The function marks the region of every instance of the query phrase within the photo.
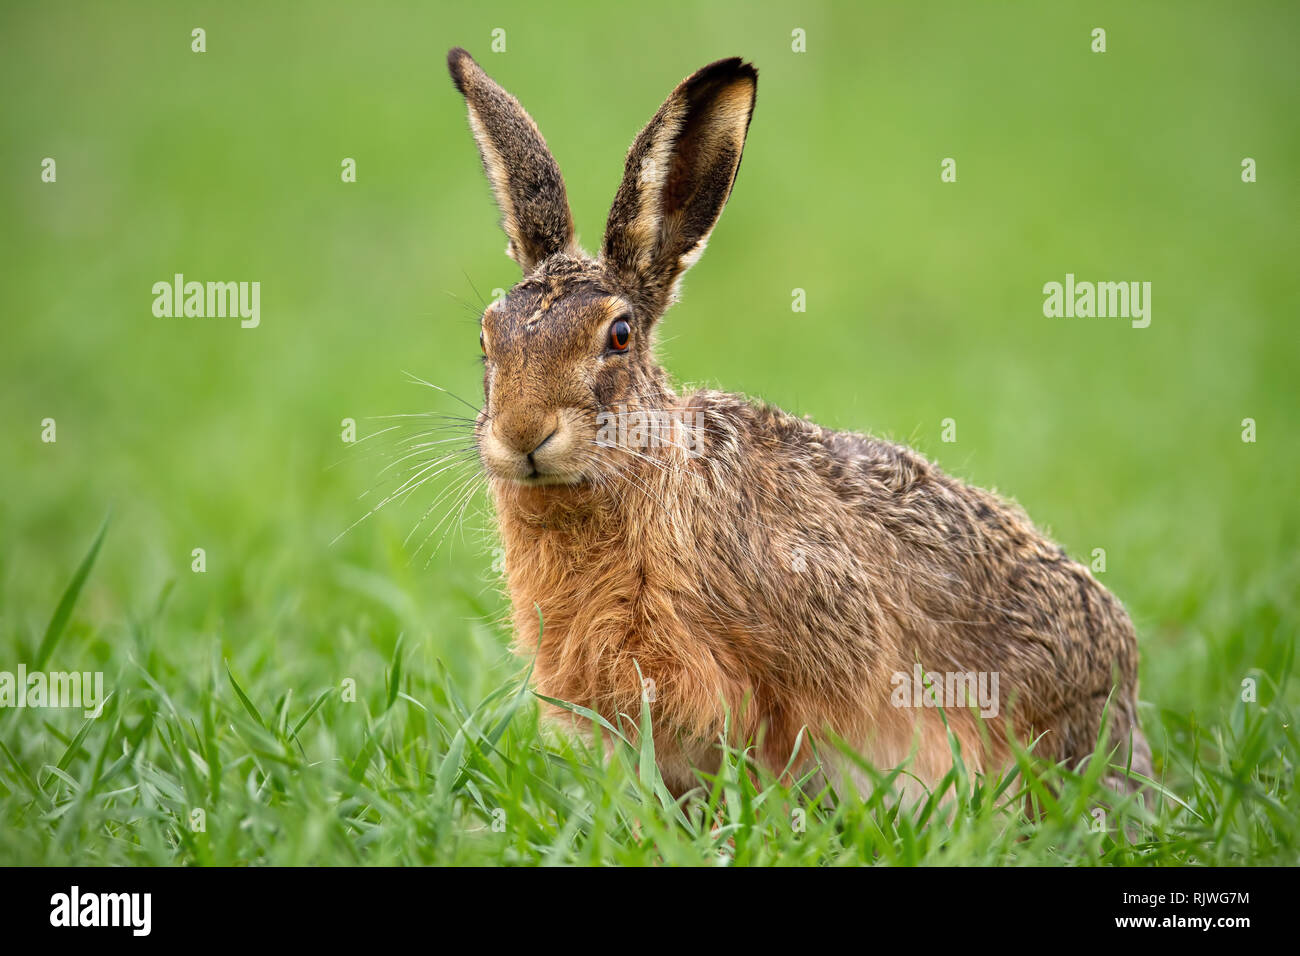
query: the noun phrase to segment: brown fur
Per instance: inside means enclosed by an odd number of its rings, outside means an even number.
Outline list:
[[[733,743],[756,742],[760,761],[777,772],[786,766],[801,728],[819,742],[837,734],[883,769],[908,760],[915,779],[932,786],[952,766],[949,745],[938,711],[891,706],[891,676],[921,663],[927,671],[999,672],[1002,712],[982,729],[968,709],[946,712],[969,766],[991,770],[1007,764],[1007,732],[1027,741],[1045,733],[1035,752],[1076,764],[1093,751],[1107,699],[1118,763],[1151,774],[1149,751],[1136,721],[1137,651],[1133,626],[1119,602],[1010,503],[956,480],[908,448],[856,434],[831,431],[761,403],[711,390],[678,394],[654,359],[651,336],[685,269],[698,257],[734,183],[755,98],[758,73],[738,59],[718,61],[682,81],[632,145],[598,260],[577,250],[560,174],[528,114],[459,49],[448,56],[525,278],[483,316],[486,403],[475,430],[501,528],[518,650],[534,656],[538,692],[593,709],[613,722],[640,712],[644,677],[652,681],[656,753],[667,784],[680,794],[718,764],[718,743],[730,710]],[[635,449],[595,446],[599,414],[614,409],[682,412],[673,445]],[[633,328],[628,352],[611,351],[608,331],[621,317]],[[698,456],[684,452],[687,436],[698,441]],[[832,777],[852,773],[832,760]]]

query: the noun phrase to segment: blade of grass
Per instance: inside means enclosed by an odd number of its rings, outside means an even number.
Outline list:
[[[255,706],[240,686],[233,674],[228,661],[225,661],[226,668],[229,680],[239,700],[244,708],[260,727],[264,729],[269,729]]]
[[[88,553],[86,554],[64,592],[54,612],[35,655],[32,670],[39,671],[44,667],[59,640],[63,635],[74,606],[93,565],[104,540],[111,514],[105,517]]]

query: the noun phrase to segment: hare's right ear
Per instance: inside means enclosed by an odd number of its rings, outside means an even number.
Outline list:
[[[482,163],[501,210],[503,227],[509,238],[508,254],[517,261],[526,275],[549,256],[563,252],[576,252],[573,224],[561,173],[534,121],[514,98],[490,78],[464,49],[454,48],[448,53],[448,67],[453,81],[466,100],[471,128],[480,152]]]
[[[712,63],[687,78],[674,90],[629,149],[623,178],[610,212],[601,257],[660,308],[668,306],[680,275],[698,258],[728,198],[737,173],[756,96],[757,70],[737,57]]]

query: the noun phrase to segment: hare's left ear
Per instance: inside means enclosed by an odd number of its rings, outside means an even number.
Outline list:
[[[575,253],[574,229],[562,175],[538,128],[519,102],[490,78],[464,49],[454,48],[448,53],[448,67],[454,83],[466,99],[471,128],[479,149],[482,162],[501,211],[503,227],[509,238],[508,254],[517,261],[526,275],[549,256],[562,252]]]
[[[757,69],[737,57],[711,63],[680,83],[630,147],[623,177],[610,212],[602,248],[603,260],[662,308],[669,304],[677,280],[700,254],[726,202],[738,170],[756,95]]]

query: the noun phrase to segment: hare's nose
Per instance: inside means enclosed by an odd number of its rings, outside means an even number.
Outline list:
[[[534,454],[542,449],[554,436],[558,431],[558,426],[556,426],[528,453],[528,457],[531,459]]]
[[[553,420],[526,422],[512,422],[500,428],[499,435],[502,441],[519,454],[530,457],[542,448],[558,432],[558,423]]]

